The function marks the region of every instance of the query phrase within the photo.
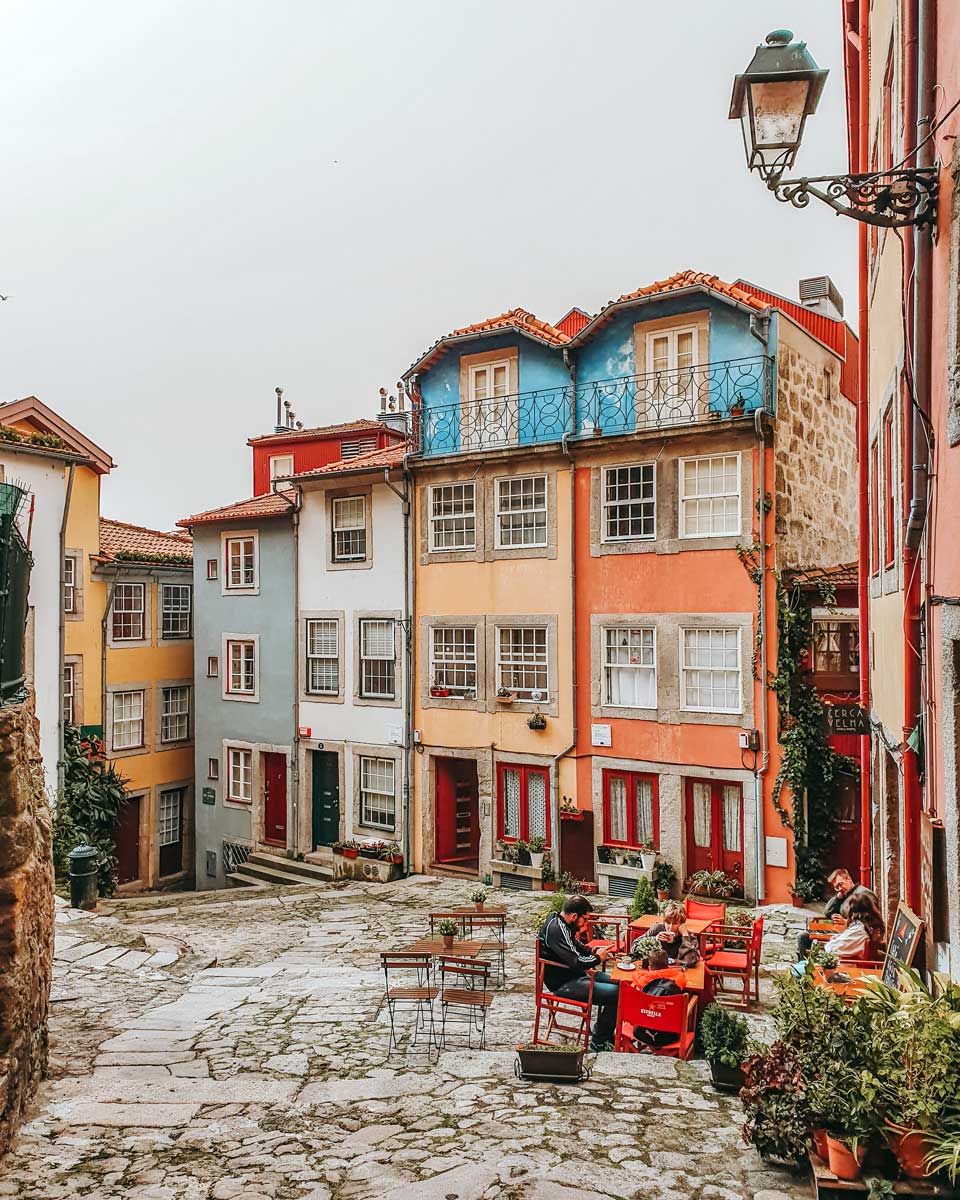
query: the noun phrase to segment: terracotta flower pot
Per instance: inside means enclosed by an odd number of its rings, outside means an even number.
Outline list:
[[[805,902],[804,897],[791,893],[791,902],[794,907],[799,908],[805,907]]]
[[[825,1129],[812,1129],[811,1136],[815,1153],[825,1164],[828,1159],[828,1152],[827,1135]]]
[[[854,1180],[860,1177],[865,1150],[865,1146],[859,1146],[856,1155],[839,1140],[828,1134],[827,1137],[828,1163],[830,1171],[839,1179],[848,1180]]]
[[[904,1175],[909,1178],[918,1179],[926,1177],[925,1158],[929,1148],[925,1134],[922,1130],[908,1129],[890,1125],[887,1129],[887,1139]]]
[[[443,945],[444,949],[449,950],[453,949],[454,935],[450,934],[443,934]]]
[[[359,854],[359,850],[357,848],[345,847],[342,852],[342,853],[345,858],[354,859],[358,858]]]

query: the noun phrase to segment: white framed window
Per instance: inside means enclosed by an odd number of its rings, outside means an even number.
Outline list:
[[[496,677],[498,690],[513,693],[517,699],[538,702],[547,701],[549,696],[548,632],[546,626],[508,626],[497,628],[496,635],[497,652]]]
[[[145,585],[141,583],[118,583],[115,589],[112,608],[112,636],[114,641],[138,641],[145,639]]]
[[[239,803],[251,803],[253,790],[253,755],[251,750],[237,747],[227,747],[227,800]]]
[[[144,747],[144,690],[115,691],[112,695],[112,747],[114,751]]]
[[[181,839],[181,816],[183,796],[183,789],[161,791],[159,799],[159,846],[163,847],[179,843]]]
[[[703,537],[739,535],[741,522],[740,477],[740,453],[680,460],[680,537]]]
[[[647,350],[647,370],[649,374],[686,373],[698,363],[698,329],[694,326],[668,329],[648,334],[646,342]]]
[[[306,624],[306,691],[310,694],[337,696],[340,690],[339,621],[336,617],[320,619],[307,619]]]
[[[349,460],[373,451],[377,448],[377,436],[358,437],[358,438],[341,440],[341,460]]]
[[[516,441],[518,428],[516,403],[511,404],[509,397],[511,368],[510,359],[470,366],[468,372],[468,403],[461,415],[461,444],[463,448],[509,444]]]
[[[63,690],[62,694],[63,706],[63,725],[75,725],[75,666],[71,663],[64,663],[63,668]]]
[[[272,456],[269,461],[269,469],[271,486],[276,480],[291,477],[294,473],[294,459],[292,454]]]
[[[458,697],[475,697],[477,693],[477,671],[476,628],[472,626],[457,627],[437,626],[431,630],[431,662],[430,667],[432,687],[441,692],[445,690]]]
[[[219,759],[215,757],[208,757],[208,779],[213,780],[219,780]]]
[[[241,535],[224,537],[225,578],[224,583],[226,591],[248,591],[257,587],[258,563],[258,539],[254,533],[245,533]]]
[[[362,825],[392,831],[396,826],[395,763],[392,759],[360,756],[360,817]]]
[[[394,621],[390,619],[362,619],[360,623],[360,648],[361,666],[360,697],[373,699],[395,699],[395,659],[396,655]]]
[[[364,561],[366,557],[366,497],[358,496],[334,498],[332,502],[332,556],[334,562]]]
[[[618,707],[652,709],[657,707],[656,664],[656,630],[652,627],[614,628],[608,627],[604,629],[603,704]]]
[[[191,637],[192,623],[192,584],[161,584],[161,638],[166,639],[182,639]]]
[[[686,710],[724,713],[739,713],[742,709],[741,686],[741,632],[739,628],[680,628],[681,681],[681,707]]]
[[[161,743],[167,743],[187,740],[190,732],[190,686],[162,687],[161,694]]]
[[[228,639],[226,643],[227,663],[226,693],[231,696],[255,697],[257,693],[257,645],[254,639]]]
[[[479,365],[471,366],[469,372],[469,398],[471,402],[495,401],[507,395],[509,391],[510,363],[508,359]]]
[[[218,559],[214,558],[208,558],[206,561],[206,578],[209,580],[214,580],[218,579],[219,572],[218,569]]]
[[[547,547],[547,475],[530,475],[496,480],[496,543],[498,548],[537,547]]]
[[[219,674],[219,656],[208,656],[207,661],[207,678],[216,678]]]
[[[602,484],[602,541],[649,539],[656,537],[656,463],[648,462],[604,469]]]
[[[471,550],[476,549],[476,484],[472,482],[440,485],[430,487],[430,551]]]
[[[75,614],[77,610],[77,560],[72,556],[65,556],[63,566],[64,576],[63,607],[65,614]]]

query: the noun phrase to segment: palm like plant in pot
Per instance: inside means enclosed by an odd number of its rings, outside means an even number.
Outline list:
[[[705,1057],[710,1065],[714,1087],[720,1090],[740,1091],[744,1082],[742,1064],[748,1055],[749,1029],[746,1019],[714,1003],[705,1009],[700,1025],[700,1035]]]
[[[653,880],[658,901],[663,901],[669,899],[673,887],[676,881],[676,869],[667,861],[661,858],[657,860],[653,870]]]

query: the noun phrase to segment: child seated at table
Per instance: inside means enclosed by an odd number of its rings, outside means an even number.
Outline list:
[[[661,915],[662,919],[651,927],[646,935],[658,938],[669,958],[687,967],[696,965],[700,958],[699,942],[696,936],[687,929],[685,907],[677,901],[672,900],[667,902]]]

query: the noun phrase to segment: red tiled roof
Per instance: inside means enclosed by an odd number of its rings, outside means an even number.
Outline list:
[[[260,519],[283,516],[290,512],[294,506],[291,494],[280,491],[268,493],[184,518],[177,522],[178,526],[185,528],[195,525],[249,519]]]
[[[192,540],[188,534],[163,532],[101,517],[99,522],[100,544],[100,557],[107,560],[114,559],[119,555],[126,557],[143,555],[148,559],[163,556],[175,558],[192,557]]]
[[[339,460],[297,475],[295,479],[307,479],[329,474],[344,473],[356,470],[397,467],[401,465],[409,447],[404,443],[371,451],[351,459]]]
[[[795,583],[802,585],[811,585],[823,582],[829,583],[836,587],[852,587],[858,584],[858,564],[854,562],[823,567],[796,568],[789,572],[792,579]]]
[[[760,310],[767,308],[766,304],[742,288],[722,281],[715,275],[689,270],[684,270],[672,276],[623,295],[613,302],[618,304],[652,295],[665,293],[692,287],[703,287],[729,298]]]
[[[247,444],[251,446],[269,442],[291,442],[337,436],[347,433],[375,431],[384,431],[391,435],[397,436],[397,431],[382,422],[375,420],[362,418],[353,421],[321,427],[285,430],[281,432],[261,435],[248,439]]]
[[[573,307],[563,318],[556,323],[556,328],[572,339],[591,319],[590,315],[577,307]]]
[[[445,353],[449,341],[474,335],[514,331],[551,346],[563,346],[571,340],[569,335],[549,323],[540,320],[528,311],[518,307],[501,314],[454,330],[437,341],[409,368],[407,375],[418,370],[423,370],[432,365]]]

